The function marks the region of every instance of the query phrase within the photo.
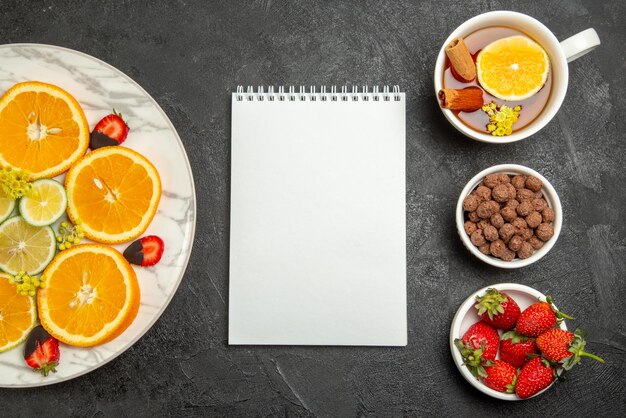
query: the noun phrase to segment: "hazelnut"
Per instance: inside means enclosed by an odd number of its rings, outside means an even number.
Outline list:
[[[469,235],[473,235],[472,234],[477,228],[477,227],[476,223],[470,221],[466,221],[464,225],[465,232]]]
[[[549,240],[554,234],[554,230],[551,224],[547,223],[542,223],[536,228],[535,232],[536,236],[541,240],[545,242]]]
[[[495,257],[496,257],[500,258],[503,252],[506,248],[506,247],[505,243],[501,240],[499,239],[492,242],[491,241],[490,248],[490,253]]]
[[[528,227],[532,228],[536,228],[542,221],[542,215],[537,211],[532,211],[525,219],[528,226]]]
[[[500,257],[503,261],[512,261],[515,257],[515,252],[514,252],[507,248],[505,248],[502,253]]]
[[[517,233],[518,232],[527,228],[527,224],[525,220],[526,219],[521,218],[517,217],[519,218],[514,219],[511,223],[515,228]]]
[[[518,251],[524,241],[519,235],[515,235],[509,240],[508,244],[508,248],[513,251]]]
[[[504,224],[504,220],[501,214],[500,213],[496,213],[492,215],[490,219],[491,224],[496,228],[500,228]]]
[[[530,213],[533,209],[533,204],[529,201],[523,201],[516,209],[518,215],[524,217],[530,214]]]
[[[531,200],[535,198],[535,193],[528,189],[525,188],[517,190],[517,194],[516,197],[517,199],[520,203],[527,200]]]
[[[532,190],[533,192],[537,192],[541,189],[543,185],[541,181],[537,177],[531,176],[530,176],[526,179],[525,183],[525,187],[528,189]]]
[[[485,177],[483,181],[484,186],[489,187],[487,188],[492,188],[502,183],[501,179],[500,174],[494,173],[495,174],[490,174]]]
[[[547,205],[546,201],[542,198],[536,198],[532,200],[532,204],[535,211],[540,212],[542,212],[547,206]]]
[[[477,215],[481,218],[490,218],[494,211],[495,213],[494,208],[490,202],[485,201],[481,203],[478,207],[476,211]]]
[[[486,243],[478,247],[479,251],[484,254],[487,255],[491,254],[490,253],[490,243]]]
[[[483,230],[483,234],[486,240],[489,241],[494,241],[499,238],[499,234],[497,229],[492,225],[487,225]]]
[[[515,227],[511,224],[509,223],[505,223],[499,230],[499,235],[501,239],[505,242],[508,242],[511,238],[516,232],[516,231]]]
[[[499,184],[492,189],[492,198],[497,202],[503,203],[509,200],[509,190],[506,184]]]
[[[500,212],[500,213],[502,217],[505,221],[510,222],[517,218],[517,213],[515,208],[511,207],[504,207]]]
[[[480,246],[486,243],[486,241],[482,230],[478,229],[472,233],[470,238],[473,245],[478,246]]]
[[[475,189],[474,194],[482,200],[485,201],[491,200],[491,189],[487,187],[483,186],[480,186]]]
[[[540,249],[544,244],[545,243],[535,236],[532,236],[527,242],[536,250]]]
[[[521,246],[517,252],[517,256],[521,259],[525,259],[529,257],[533,254],[534,250],[534,249],[530,243],[526,242],[522,242]]]
[[[469,212],[468,215],[468,219],[473,222],[477,222],[481,219],[480,218],[475,211],[473,212]]]
[[[542,214],[543,222],[547,223],[552,222],[555,220],[555,213],[553,209],[549,207],[546,207],[542,212]]]
[[[525,187],[526,176],[524,175],[515,175],[511,181],[511,183],[515,189],[521,189]]]
[[[483,229],[488,226],[490,225],[490,223],[488,219],[481,219],[476,225],[478,229]]]
[[[472,212],[476,210],[481,201],[479,197],[475,195],[471,194],[464,199],[463,204],[463,208],[465,211]]]
[[[508,207],[518,208],[516,207],[519,206],[519,201],[516,200],[515,196],[513,196],[506,204],[505,206]]]

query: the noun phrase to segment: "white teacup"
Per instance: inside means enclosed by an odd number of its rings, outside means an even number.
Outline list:
[[[551,60],[552,84],[550,97],[545,107],[539,116],[529,125],[518,131],[514,131],[511,135],[500,137],[495,137],[490,134],[479,132],[467,126],[448,109],[442,109],[443,113],[456,129],[469,137],[482,142],[495,143],[508,143],[521,140],[535,133],[541,129],[555,116],[563,101],[567,90],[568,80],[568,63],[589,52],[601,43],[595,29],[587,29],[559,43],[555,36],[547,27],[537,20],[527,15],[510,11],[493,11],[476,16],[468,20],[453,31],[443,45],[437,58],[434,75],[435,98],[442,87],[444,66],[446,57],[444,49],[455,37],[465,37],[482,28],[498,26],[511,27],[527,34],[543,47]]]

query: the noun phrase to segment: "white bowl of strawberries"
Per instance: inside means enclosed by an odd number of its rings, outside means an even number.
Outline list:
[[[585,356],[604,361],[595,355],[584,352],[585,342],[581,332],[568,332],[564,319],[574,319],[556,309],[551,298],[528,286],[511,283],[502,283],[483,288],[469,296],[459,308],[452,322],[450,337],[450,347],[455,364],[466,380],[483,393],[502,400],[521,400],[536,396],[550,388],[563,371],[571,369]]]

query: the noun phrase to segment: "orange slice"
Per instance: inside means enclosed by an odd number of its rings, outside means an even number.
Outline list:
[[[501,99],[511,101],[519,101],[530,97],[538,92],[546,82],[550,69],[550,63],[548,55],[541,46],[527,37],[518,35],[497,40],[483,48],[476,59],[478,81],[483,88],[492,95]]]
[[[110,341],[120,335],[134,321],[139,308],[140,292],[135,272],[119,252],[107,246],[95,244],[87,244],[74,246],[58,254],[42,274],[46,280],[46,287],[38,292],[37,298],[39,317],[42,325],[52,336],[65,343],[76,346],[93,346]]]
[[[90,153],[77,162],[68,172],[65,183],[68,196],[68,214],[74,223],[80,221],[85,235],[92,240],[104,243],[119,243],[133,240],[144,232],[155,215],[161,195],[161,184],[159,174],[153,165],[144,157],[136,152],[122,146],[113,146],[98,149]]]
[[[4,273],[0,273],[0,353],[8,350],[18,345],[26,339],[29,333],[34,326],[37,319],[35,301],[33,297],[26,295],[20,295],[16,289],[16,285],[9,282],[10,276]]]
[[[17,83],[0,98],[0,166],[10,166],[28,171],[33,179],[55,176],[67,170],[87,149],[89,142],[89,127],[82,109],[77,101],[68,93],[57,86],[35,81]]]

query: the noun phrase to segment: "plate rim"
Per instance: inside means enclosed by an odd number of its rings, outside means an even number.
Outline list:
[[[133,346],[150,330],[161,317],[171,302],[185,276],[193,248],[195,238],[197,215],[197,205],[195,181],[187,152],[178,132],[168,116],[155,99],[139,83],[122,71],[110,64],[98,58],[84,52],[69,48],[55,45],[39,43],[9,43],[0,45],[0,49],[18,47],[50,48],[80,55],[116,72],[137,88],[148,98],[164,118],[168,126],[174,134],[179,146],[183,152],[187,170],[191,181],[192,213],[191,232],[189,248],[183,264],[182,272],[173,289],[160,309],[149,321],[148,325],[133,338],[129,340],[128,345],[114,353],[111,357],[73,375],[47,382],[11,385],[6,385],[0,381],[0,388],[13,389],[22,389],[54,385],[81,377],[94,371],[114,360]]]

